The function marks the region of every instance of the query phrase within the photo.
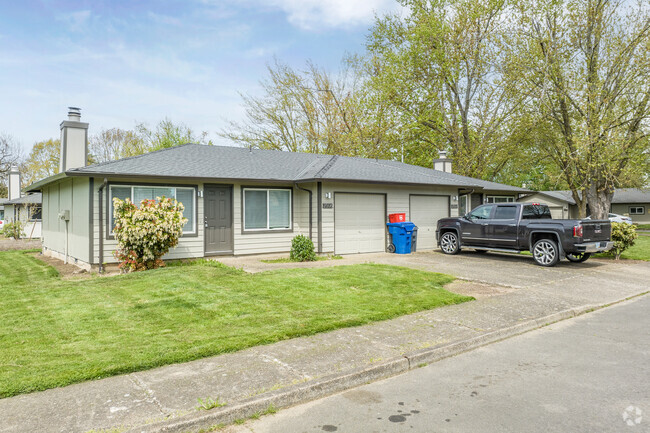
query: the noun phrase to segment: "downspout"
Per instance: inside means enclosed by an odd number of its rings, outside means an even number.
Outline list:
[[[317,212],[318,234],[318,253],[322,253],[322,182],[317,182]]]
[[[99,262],[99,272],[100,274],[104,272],[103,259],[103,239],[104,235],[103,233],[104,229],[103,222],[103,191],[107,185],[107,180],[105,177],[102,184],[98,189],[98,195],[99,203],[98,207],[99,217],[99,246],[99,252],[98,256]]]
[[[311,190],[300,187],[298,183],[294,183],[294,185],[297,189],[308,192],[309,194],[309,237],[312,241],[313,243],[312,226],[313,216],[312,201],[312,192]]]

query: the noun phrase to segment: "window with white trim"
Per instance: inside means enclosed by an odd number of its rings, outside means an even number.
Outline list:
[[[110,191],[109,195],[110,203],[109,207],[110,211],[110,223],[111,229],[114,225],[113,216],[113,198],[118,198],[122,200],[129,198],[137,207],[143,199],[154,200],[158,197],[172,198],[183,204],[184,208],[183,215],[188,220],[183,229],[183,234],[196,234],[196,228],[195,224],[196,218],[196,187],[177,187],[155,186],[121,185],[110,185]]]
[[[645,207],[643,206],[630,206],[629,209],[629,214],[632,215],[644,215],[645,213]]]
[[[292,225],[291,216],[291,189],[253,188],[243,188],[243,222],[245,231],[274,230],[284,230],[291,229]]]
[[[514,202],[514,197],[510,196],[486,196],[486,203],[507,203]]]

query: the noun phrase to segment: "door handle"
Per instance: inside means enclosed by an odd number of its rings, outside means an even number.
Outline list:
[[[489,224],[487,223],[482,223],[482,226],[486,226]]]

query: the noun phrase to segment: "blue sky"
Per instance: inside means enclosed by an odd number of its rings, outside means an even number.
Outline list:
[[[198,131],[207,131],[216,143],[229,144],[216,136],[228,119],[237,120],[244,116],[238,92],[254,94],[259,91],[258,81],[265,77],[265,67],[276,58],[298,68],[308,59],[331,70],[336,70],[344,53],[363,52],[366,35],[374,19],[374,12],[381,13],[397,8],[393,0],[281,0],[89,1],[24,0],[15,2],[3,1],[0,7],[0,133],[9,133],[28,150],[35,141],[59,136],[59,122],[65,118],[68,106],[82,107],[82,119],[90,123],[91,134],[105,128],[117,127],[132,129],[138,121],[152,125],[165,117],[184,123]]]

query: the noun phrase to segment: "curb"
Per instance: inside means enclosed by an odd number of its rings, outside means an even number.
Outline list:
[[[465,340],[434,348],[418,350],[371,366],[355,369],[342,373],[337,373],[322,377],[310,383],[295,385],[244,400],[234,405],[195,413],[177,418],[129,429],[126,433],[188,433],[222,424],[228,424],[262,413],[271,407],[278,409],[314,400],[365,384],[394,376],[425,365],[466,352],[568,319],[630,300],[650,293],[646,291],[613,302],[576,307],[494,331]]]

